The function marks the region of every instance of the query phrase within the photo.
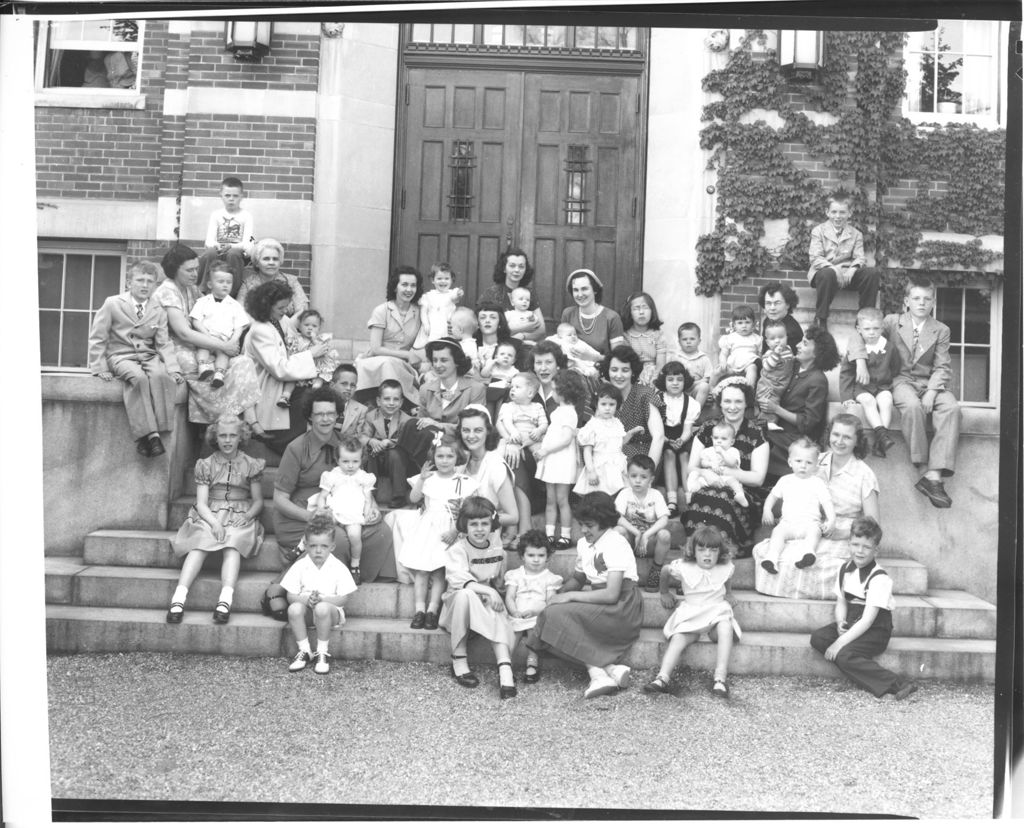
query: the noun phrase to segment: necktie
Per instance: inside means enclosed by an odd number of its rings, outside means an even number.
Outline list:
[[[137,313],[137,319],[141,319],[144,313],[144,305],[141,303],[136,303]]]
[[[919,340],[920,336],[919,329],[915,326],[913,330],[913,341],[912,339],[913,349],[912,357],[915,361],[918,356]]]
[[[384,428],[385,438],[390,438],[390,431],[391,421],[389,418],[385,418],[384,423]]]

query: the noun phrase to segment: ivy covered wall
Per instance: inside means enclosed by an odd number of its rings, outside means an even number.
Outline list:
[[[825,32],[825,64],[815,84],[787,83],[764,32],[750,30],[734,49],[725,68],[710,72],[703,80],[704,90],[722,96],[704,108],[701,146],[710,152],[709,165],[716,170],[718,199],[714,230],[698,239],[697,292],[706,295],[722,294],[724,316],[734,302],[751,302],[761,284],[782,274],[800,287],[806,285],[807,253],[811,228],[823,220],[829,196],[837,191],[850,197],[855,219],[877,264],[891,269],[882,294],[886,311],[897,308],[908,267],[947,271],[945,283],[978,279],[980,269],[1002,257],[975,239],[969,242],[922,241],[924,232],[952,232],[979,236],[1003,234],[1005,132],[962,125],[916,127],[900,114],[907,73],[903,65],[904,34],[897,32]],[[765,238],[767,220],[788,222],[788,234],[775,245]],[[1002,274],[988,272],[981,277],[992,281]]]

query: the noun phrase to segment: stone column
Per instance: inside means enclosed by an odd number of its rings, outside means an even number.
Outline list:
[[[701,110],[710,97],[701,90],[701,80],[711,69],[724,67],[729,52],[712,52],[704,44],[708,29],[654,29],[651,33],[649,67],[650,74],[643,286],[655,299],[671,346],[677,329],[683,321],[696,322],[702,329],[702,349],[714,358],[719,332],[720,297],[702,297],[694,293],[697,237],[713,229],[716,197],[705,190],[716,183],[714,172],[705,169],[709,153],[700,149]]]
[[[399,25],[349,22],[322,24],[315,152],[314,188],[311,227],[312,268],[311,281],[317,307],[325,314],[337,339],[355,339],[356,351],[367,338],[366,321],[372,308],[384,300],[390,252]]]

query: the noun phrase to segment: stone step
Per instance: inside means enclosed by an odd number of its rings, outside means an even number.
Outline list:
[[[163,610],[84,607],[47,605],[47,646],[49,653],[171,651],[240,656],[286,657],[294,653],[294,641],[285,624],[253,613],[233,613],[229,625],[214,625],[208,614],[188,613],[179,626],[166,624]],[[331,651],[337,660],[334,671],[344,673],[344,660],[379,660],[447,664],[450,656],[450,637],[443,631],[410,630],[405,619],[353,618],[331,636]],[[883,666],[915,679],[992,682],[995,674],[995,641],[899,637],[892,639],[886,652],[878,660]],[[836,668],[811,649],[806,633],[748,632],[732,652],[729,671],[734,675],[755,674],[838,676]],[[637,672],[638,681],[657,669],[666,642],[658,629],[644,629],[623,660]],[[703,640],[687,649],[683,659],[684,668],[712,670],[716,647]],[[474,636],[468,650],[473,664],[494,664],[494,657],[488,642]],[[518,647],[512,660],[521,668],[525,659],[524,647]],[[556,659],[544,659],[545,668],[565,668]]]
[[[85,537],[82,563],[97,566],[180,567],[180,560],[173,556],[170,544],[175,532],[160,530],[99,530]],[[879,560],[893,579],[895,594],[920,595],[928,592],[928,575],[926,567],[910,558],[892,557],[886,553]],[[243,560],[241,566],[242,572],[267,572],[278,573],[280,569],[280,556],[275,536],[267,534],[257,556]],[[753,560],[747,558],[737,560],[733,584],[735,589],[754,589]],[[553,553],[549,565],[553,571],[567,578],[573,571],[576,553],[573,549]],[[650,559],[637,559],[638,573],[643,583],[650,566]],[[210,555],[204,569],[215,570],[219,565],[218,556]],[[517,553],[509,553],[509,569],[521,565]],[[680,550],[676,546],[670,555],[670,559],[680,556]],[[79,560],[75,558],[48,558],[47,561]]]
[[[80,559],[46,559],[46,602],[101,607],[167,608],[179,575],[178,568],[85,565]],[[941,590],[926,594],[899,597],[893,623],[900,634],[925,637],[972,638],[995,638],[996,607],[963,591]],[[737,621],[744,630],[809,632],[832,621],[834,601],[782,599],[757,593],[748,586],[735,587]],[[356,617],[411,618],[414,611],[412,586],[392,583],[363,584],[349,602],[349,613]],[[235,587],[234,608],[241,612],[258,612],[263,590],[276,579],[276,572],[242,572]],[[190,590],[188,606],[207,614],[215,604],[221,587],[218,571],[200,574]],[[661,628],[672,611],[661,606],[658,594],[644,593],[644,626]]]

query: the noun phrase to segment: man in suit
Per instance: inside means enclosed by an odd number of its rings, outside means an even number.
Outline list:
[[[183,382],[172,343],[169,339],[165,309],[150,300],[159,270],[149,262],[138,262],[128,272],[128,292],[108,297],[96,314],[90,331],[88,359],[91,373],[108,382],[116,377],[124,383],[123,396],[132,436],[140,455],[154,457],[166,453],[158,432],[172,429],[177,385]]]
[[[935,300],[935,286],[930,280],[918,276],[907,283],[906,294],[907,313],[887,315],[883,322],[883,335],[896,344],[902,366],[893,380],[893,398],[901,419],[901,426],[912,460],[924,474],[915,485],[938,508],[949,508],[953,503],[943,486],[943,478],[953,476],[960,429],[960,410],[957,400],[948,387],[951,380],[950,329],[932,316]],[[868,376],[865,347],[858,334],[850,337],[848,358],[857,363],[857,381],[867,384]],[[930,413],[935,433],[929,446],[926,431],[926,418]]]
[[[863,245],[863,236],[860,231],[848,224],[851,214],[848,200],[843,198],[832,198],[826,214],[829,220],[812,229],[809,250],[810,268],[807,275],[811,286],[816,289],[817,295],[815,324],[826,330],[830,306],[838,290],[848,288],[857,290],[859,295],[859,308],[876,306],[881,273],[878,269],[865,267],[866,261]]]

